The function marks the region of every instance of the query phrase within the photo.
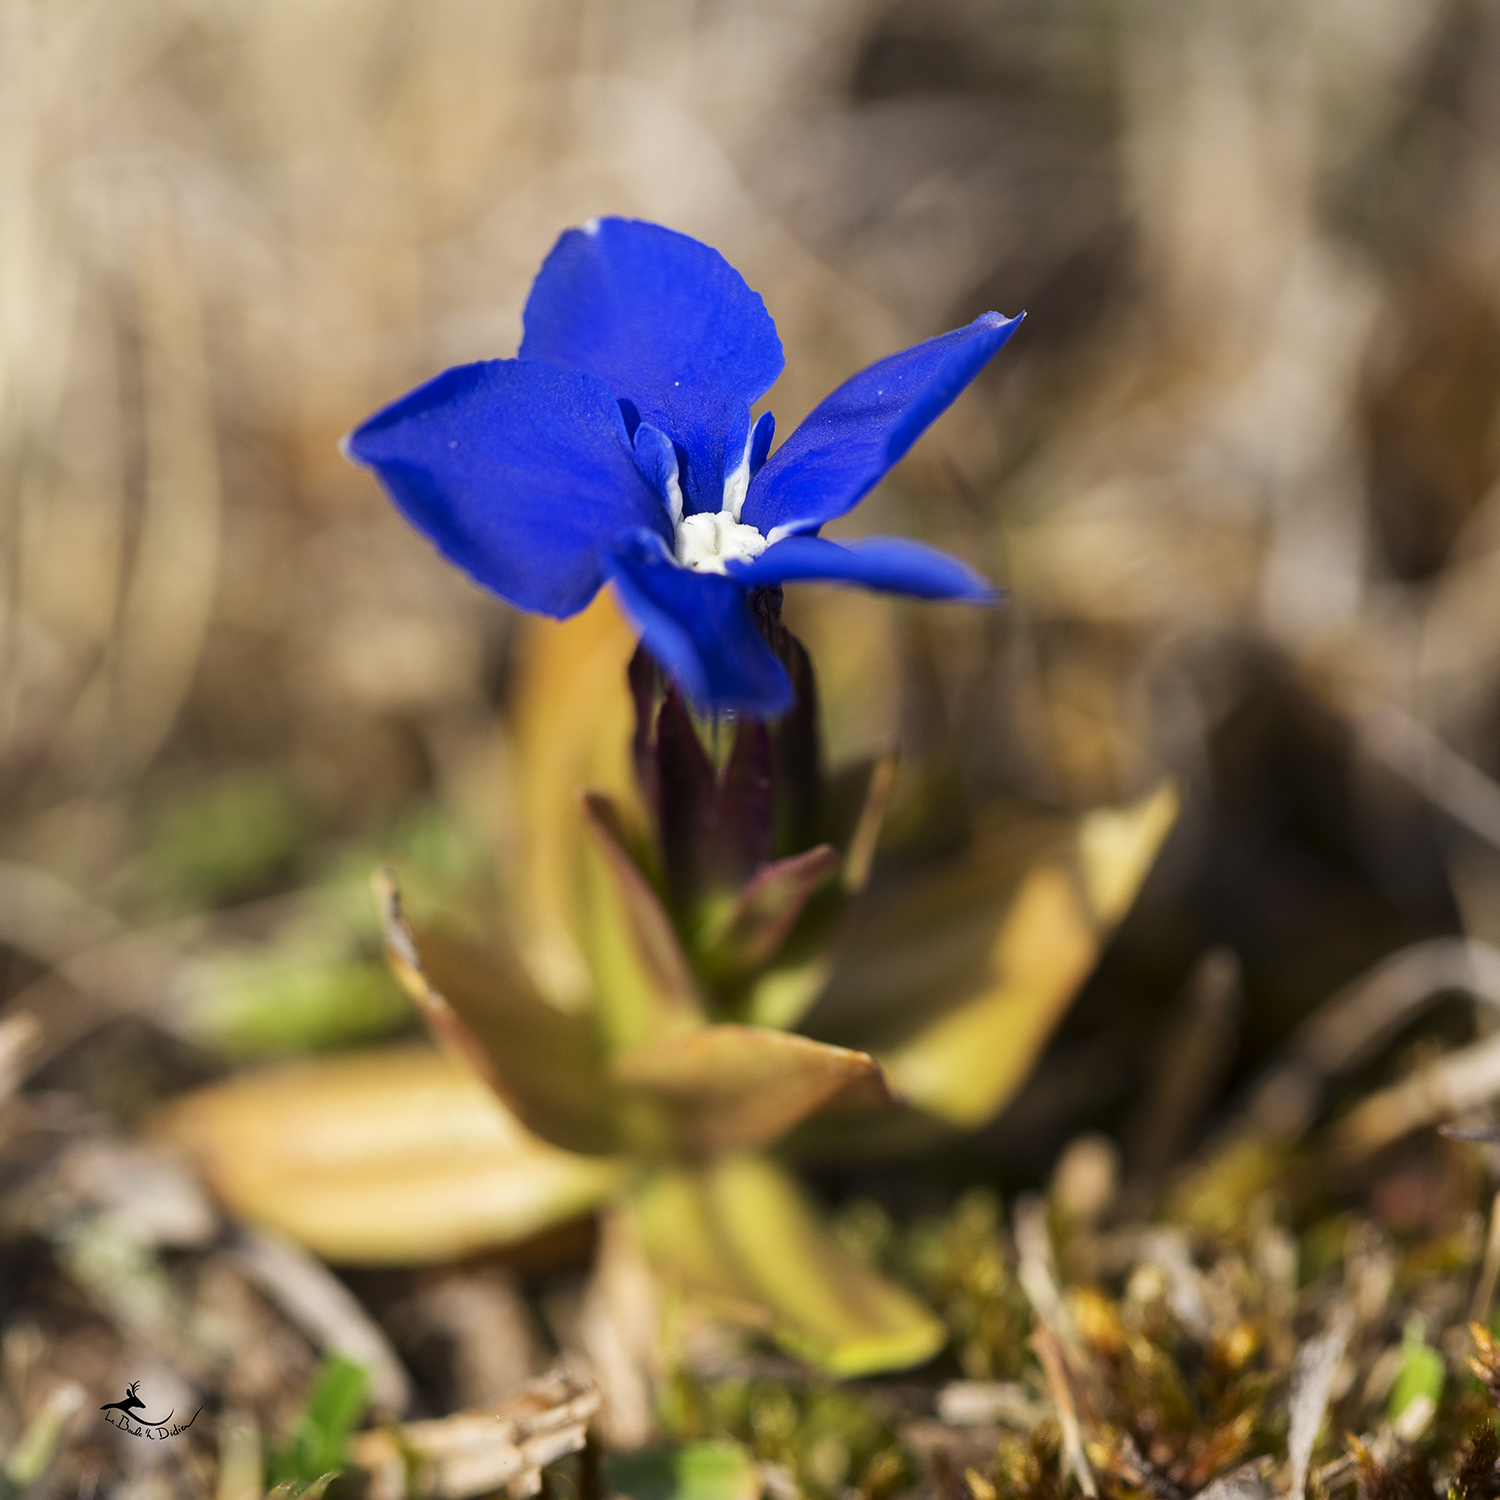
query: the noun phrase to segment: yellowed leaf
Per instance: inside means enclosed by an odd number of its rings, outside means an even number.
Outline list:
[[[990,1117],[1025,1079],[1039,1050],[1096,959],[1099,947],[1093,926],[1066,871],[1044,867],[1027,876],[992,948],[995,983],[963,1005],[948,1012],[884,1058],[892,1085],[899,1096],[956,1124],[975,1127]]]
[[[547,1145],[527,1132],[469,1067],[421,1045],[370,1051],[243,1074],[180,1099],[161,1112],[154,1130],[193,1159],[224,1204],[238,1217],[278,1230],[335,1263],[404,1263],[444,1259],[525,1238],[587,1211],[620,1189],[630,1171],[619,1159],[578,1156]]]
[[[786,1350],[839,1376],[850,1377],[925,1363],[947,1342],[946,1328],[924,1305],[839,1245],[788,1173],[765,1157],[731,1155],[699,1171],[669,1170],[642,1182],[631,1201],[644,1249],[660,1272],[719,1312],[767,1329]]]
[[[1072,839],[1028,868],[998,928],[988,953],[984,983],[974,994],[880,1057],[894,1090],[908,1102],[959,1127],[976,1128],[998,1112],[1024,1081],[1046,1041],[1095,964],[1107,936],[1127,908],[1176,815],[1178,800],[1174,788],[1165,785],[1131,808],[1093,812],[1081,820]]]
[[[1095,809],[1083,818],[1078,832],[1078,854],[1085,887],[1094,913],[1099,921],[1112,924],[1122,919],[1154,862],[1159,848],[1176,819],[1181,801],[1174,783],[1165,783],[1136,803],[1124,807]]]
[[[647,1093],[667,1107],[675,1147],[693,1157],[769,1145],[836,1096],[857,1092],[865,1103],[890,1102],[878,1064],[868,1055],[773,1029],[727,1024],[700,1028],[627,1053],[614,1060],[614,1077]]]
[[[555,1146],[591,1154],[608,1154],[619,1147],[612,1117],[613,1094],[592,1025],[585,1018],[563,1012],[542,998],[514,956],[493,941],[484,945],[449,935],[415,934],[404,917],[399,890],[392,872],[380,871],[373,880],[389,962],[409,999],[436,1039],[461,1055],[527,1128]]]
[[[507,909],[513,914],[522,957],[550,997],[577,1010],[586,1005],[591,985],[583,951],[583,920],[579,905],[579,871],[584,849],[575,792],[582,785],[595,786],[630,805],[636,794],[630,751],[633,712],[625,677],[635,644],[634,633],[605,589],[586,610],[564,622],[530,618],[524,622],[519,665],[508,717],[509,766],[516,823],[516,847],[502,867]]]
[[[995,1115],[1025,1080],[1045,1043],[1093,967],[1113,927],[1128,907],[1176,814],[1177,793],[1165,785],[1129,808],[1098,810],[1077,820],[1008,814],[983,825],[964,857],[889,886],[867,899],[842,950],[840,966],[810,1024],[814,1033],[875,1054],[898,1098],[951,1127],[976,1128]],[[857,1147],[864,1135],[856,1125],[844,1145]],[[836,1132],[822,1144],[838,1145]]]
[[[624,822],[615,801],[594,790],[581,797],[582,820],[592,838],[584,868],[586,949],[594,980],[598,1027],[610,1052],[636,1047],[669,1033],[705,1024],[703,1001],[676,932],[658,896],[633,859]]]

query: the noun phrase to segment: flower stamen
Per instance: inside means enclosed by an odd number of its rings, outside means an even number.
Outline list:
[[[768,545],[766,538],[754,527],[738,523],[728,510],[717,512],[701,512],[684,517],[675,527],[674,554],[679,564],[692,570],[724,574],[729,560],[758,558]]]

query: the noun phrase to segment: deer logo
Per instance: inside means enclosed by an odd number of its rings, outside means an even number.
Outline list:
[[[169,1411],[168,1417],[154,1422],[136,1416],[135,1412],[144,1408],[145,1403],[137,1394],[139,1382],[132,1382],[127,1388],[124,1398],[120,1401],[101,1406],[100,1411],[118,1410],[126,1417],[141,1426],[154,1427],[161,1427],[171,1420],[173,1412]]]

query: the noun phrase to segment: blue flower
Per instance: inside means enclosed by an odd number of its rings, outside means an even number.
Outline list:
[[[651,653],[700,709],[772,717],[791,706],[791,685],[749,606],[751,590],[793,580],[825,580],[928,598],[993,602],[993,586],[953,557],[906,539],[878,538],[844,544],[819,537],[820,527],[851,509],[904,454],[1010,336],[1021,321],[994,314],[876,362],[831,393],[773,454],[771,414],[752,423],[751,407],[783,369],[782,345],[762,301],[718,253],[691,238],[650,223],[610,217],[564,233],[541,268],[526,305],[520,357],[451,368],[374,415],[345,440],[348,456],[374,469],[406,518],[476,582],[523,609],[562,618],[581,610],[608,579]]]

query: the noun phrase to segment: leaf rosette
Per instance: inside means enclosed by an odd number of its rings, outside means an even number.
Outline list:
[[[390,963],[439,1050],[404,1045],[243,1075],[179,1101],[163,1121],[233,1209],[343,1263],[411,1263],[514,1243],[611,1204],[622,1208],[656,1276],[717,1315],[760,1331],[805,1360],[843,1376],[920,1364],[942,1348],[947,1331],[930,1309],[841,1245],[786,1164],[801,1150],[826,1156],[917,1148],[991,1120],[1018,1088],[1133,897],[1176,813],[1172,789],[1076,819],[1002,814],[980,820],[966,850],[868,885],[894,765],[885,760],[826,775],[818,751],[816,694],[804,651],[774,618],[767,634],[798,690],[795,709],[778,721],[705,722],[634,644],[627,626],[604,600],[573,620],[532,634],[519,677],[508,756],[517,810],[512,893],[484,937],[408,922],[393,875],[375,877]],[[626,673],[635,728],[601,689]]]

